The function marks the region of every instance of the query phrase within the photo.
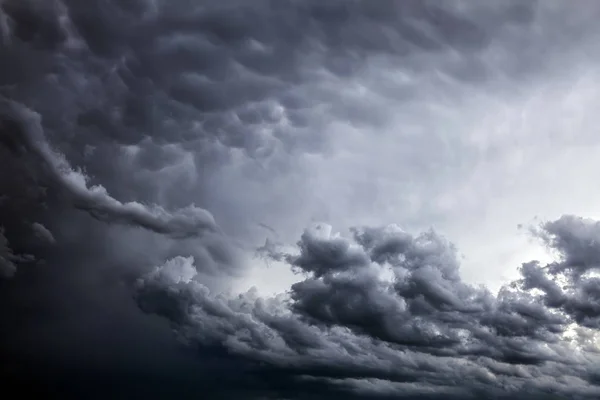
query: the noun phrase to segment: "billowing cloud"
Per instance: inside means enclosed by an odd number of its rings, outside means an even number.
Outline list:
[[[583,265],[572,259],[571,249],[586,245],[590,253],[599,252],[598,237],[597,222],[571,217],[545,224],[541,232],[562,259],[544,267],[534,262],[522,264],[522,279],[505,285],[496,296],[485,289],[467,284],[460,277],[456,252],[450,243],[432,231],[413,236],[395,226],[355,229],[351,238],[329,235],[326,228],[316,232],[307,231],[298,244],[299,254],[284,256],[288,263],[306,273],[306,278],[293,285],[288,293],[272,298],[262,298],[251,291],[236,298],[213,294],[195,276],[193,259],[174,259],[139,280],[138,302],[146,309],[168,317],[185,340],[208,346],[223,346],[235,355],[278,368],[301,381],[308,378],[343,387],[349,393],[410,398],[419,394],[442,398],[476,398],[484,394],[490,398],[529,395],[539,399],[551,394],[559,398],[596,398],[600,393],[595,369],[599,361],[597,328],[599,288],[596,277],[583,277],[583,272],[598,271],[600,263],[593,262]],[[564,278],[564,284],[558,285],[557,272]]]
[[[38,115],[17,104],[9,103],[4,105],[5,118],[16,118],[20,120],[12,121],[14,129],[4,129],[2,133],[5,140],[10,142],[30,155],[31,159],[26,161],[34,163],[41,169],[40,173],[48,180],[48,184],[54,184],[58,192],[72,202],[75,207],[87,211],[94,217],[105,221],[137,225],[156,232],[176,237],[184,237],[198,235],[207,230],[214,230],[216,226],[212,217],[207,211],[191,206],[172,214],[159,206],[145,206],[137,202],[123,203],[111,197],[103,186],[89,186],[87,177],[82,173],[73,169],[61,154],[54,153],[44,137]]]

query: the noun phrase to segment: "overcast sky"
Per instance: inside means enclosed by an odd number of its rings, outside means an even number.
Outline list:
[[[333,398],[464,399],[492,398],[591,399],[600,398],[600,238],[598,105],[600,101],[600,2],[524,1],[100,0],[0,0],[0,293],[2,374],[22,390],[68,398],[329,399]]]

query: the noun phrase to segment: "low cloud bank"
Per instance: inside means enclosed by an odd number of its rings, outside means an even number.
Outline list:
[[[327,382],[355,393],[390,395],[409,398],[417,394],[438,395],[442,398],[473,398],[480,396],[524,395],[593,398],[600,395],[597,367],[600,363],[597,331],[600,314],[600,279],[595,274],[600,266],[600,223],[572,216],[565,217],[543,224],[536,231],[552,250],[558,252],[559,260],[544,266],[534,261],[521,265],[521,278],[503,287],[497,295],[461,281],[455,248],[445,239],[431,230],[414,236],[393,225],[381,228],[355,228],[351,238],[331,235],[328,227],[306,232],[298,243],[299,254],[283,254],[271,249],[272,257],[285,261],[306,276],[286,293],[272,298],[260,298],[252,291],[236,297],[213,294],[195,278],[194,259],[175,258],[139,280],[138,300],[143,309],[168,317],[185,340],[209,346],[222,346],[235,355],[279,368],[301,381],[307,378]]]

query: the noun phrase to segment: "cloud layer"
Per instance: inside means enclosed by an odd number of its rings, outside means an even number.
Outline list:
[[[304,234],[298,244],[299,255],[273,253],[307,275],[305,279],[293,285],[288,293],[274,298],[261,298],[252,292],[231,298],[213,294],[195,278],[194,260],[189,258],[173,259],[141,279],[138,300],[143,308],[167,316],[185,339],[208,346],[223,346],[233,353],[275,367],[296,378],[299,386],[304,379],[324,381],[358,395],[378,395],[411,398],[420,394],[442,398],[496,398],[531,395],[535,398],[596,398],[600,393],[596,370],[599,362],[598,311],[598,262],[600,231],[597,222],[574,217],[564,217],[543,225],[539,232],[560,257],[559,261],[543,266],[535,262],[522,264],[520,279],[503,287],[497,296],[482,288],[469,285],[461,280],[455,250],[446,240],[432,231],[413,236],[395,226],[355,229],[351,239],[329,234],[327,227]]]
[[[563,2],[496,1],[484,4],[462,1],[328,1],[52,0],[0,0],[0,274],[14,279],[0,281],[0,312],[9,328],[0,333],[1,349],[12,361],[6,371],[18,380],[41,382],[75,398],[110,397],[130,391],[160,398],[207,396],[211,398],[506,398],[597,398],[600,392],[597,328],[600,324],[599,223],[568,214],[600,216],[596,203],[597,139],[599,3],[585,0],[576,9]],[[514,226],[538,216],[541,222],[530,230],[555,261],[537,260],[530,243],[514,239]],[[346,234],[337,236],[326,223],[300,233],[308,224],[324,220]]]

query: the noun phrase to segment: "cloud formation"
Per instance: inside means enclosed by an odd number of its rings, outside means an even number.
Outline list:
[[[215,229],[215,223],[210,214],[205,210],[192,206],[172,214],[159,206],[148,207],[136,202],[123,203],[111,197],[102,186],[89,186],[87,177],[82,173],[73,169],[61,154],[53,152],[44,137],[38,115],[22,106],[12,103],[5,103],[3,111],[7,118],[20,118],[13,125],[14,129],[4,129],[2,133],[5,140],[29,154],[32,159],[26,161],[35,163],[41,169],[40,173],[44,175],[50,184],[55,185],[57,190],[71,201],[75,207],[87,211],[94,217],[105,221],[137,225],[156,232],[177,237],[184,237],[198,235],[207,230]]]
[[[21,255],[15,254],[11,248],[7,238],[4,234],[4,229],[0,227],[0,275],[4,278],[8,277],[12,277],[15,273],[17,268],[16,264],[20,262],[29,262],[33,260],[33,257],[30,255]]]
[[[600,254],[598,222],[575,217],[565,217],[542,225],[539,232],[560,257],[559,261],[543,266],[533,262],[522,264],[520,279],[503,287],[497,295],[461,281],[455,248],[432,230],[414,237],[396,226],[354,229],[351,239],[331,234],[326,226],[315,232],[306,231],[298,244],[299,255],[275,253],[306,275],[305,279],[293,285],[288,293],[272,298],[257,297],[252,291],[234,298],[213,294],[195,277],[194,259],[175,258],[139,280],[139,302],[146,309],[167,317],[185,339],[207,346],[223,346],[234,354],[278,368],[301,381],[308,378],[344,387],[350,394],[378,395],[408,398],[421,394],[437,398],[462,398],[523,396],[569,398],[596,398],[600,393],[596,371],[600,357],[598,351],[598,276],[588,275],[600,268],[596,254]]]
[[[0,281],[0,312],[8,329],[0,333],[1,354],[11,355],[7,374],[81,398],[110,397],[129,391],[157,398],[202,395],[206,398],[507,398],[596,398],[599,394],[597,330],[599,326],[598,222],[564,214],[598,215],[596,180],[598,77],[600,5],[584,0],[577,9],[557,1],[434,2],[315,1],[65,0],[0,0],[0,273],[14,279]],[[511,229],[537,215],[546,222],[530,230],[557,259],[519,263],[532,258],[512,240]],[[305,231],[296,246],[289,246],[309,223],[323,220],[348,235],[334,235],[329,224]],[[259,245],[270,266],[252,256]],[[171,328],[184,343],[183,349],[174,343]],[[473,281],[484,281],[496,287],[477,286]]]

